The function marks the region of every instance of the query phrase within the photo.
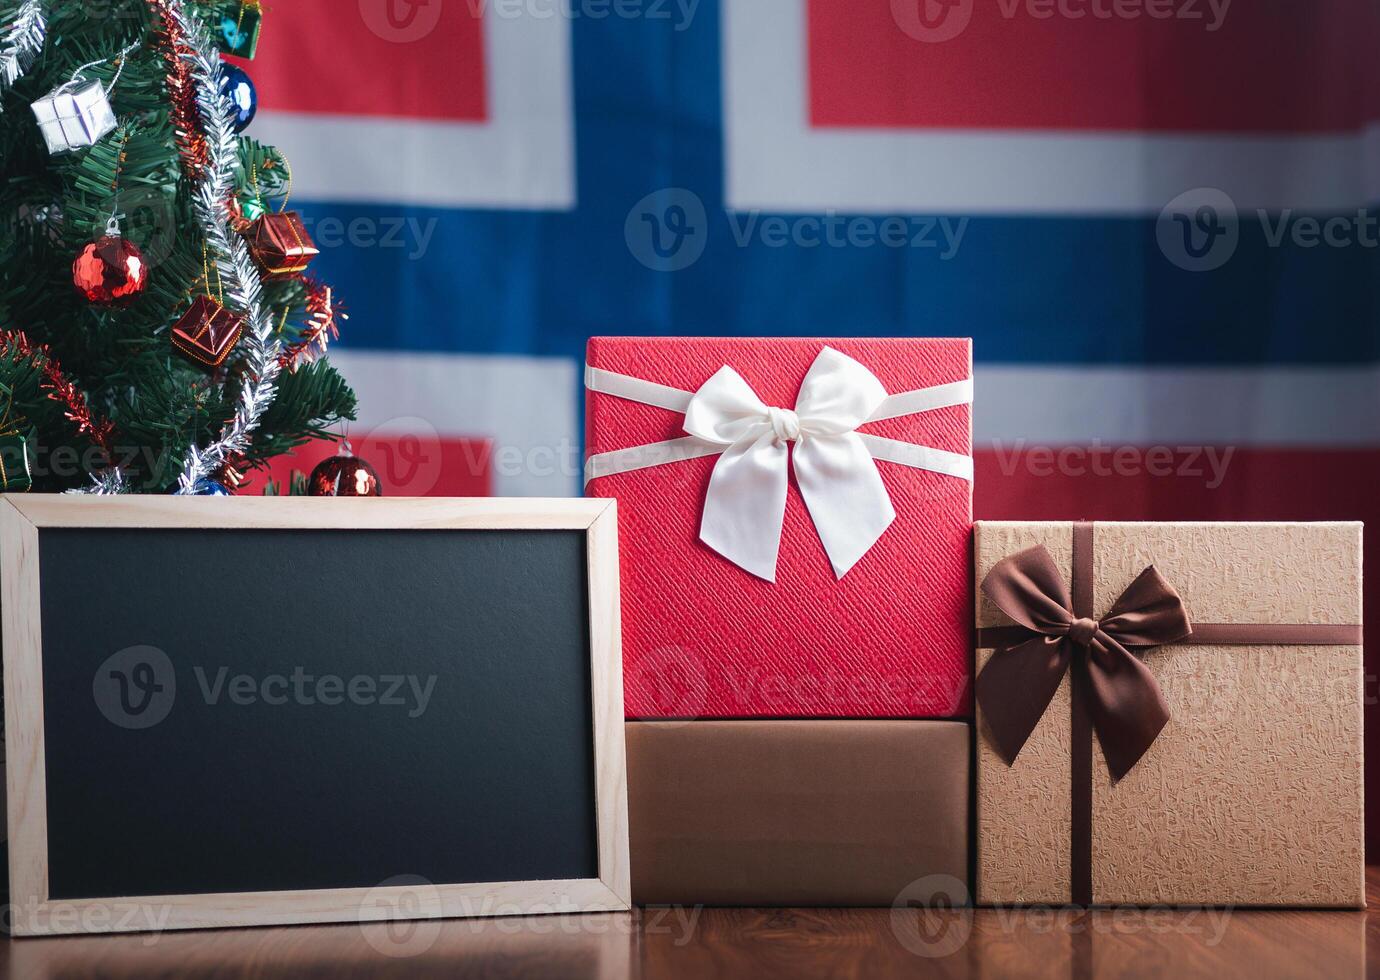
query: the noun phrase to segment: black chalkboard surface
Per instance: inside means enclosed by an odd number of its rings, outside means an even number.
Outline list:
[[[485,888],[511,901],[486,913],[528,911],[514,883],[525,883],[536,906],[627,908],[621,732],[616,696],[616,544],[608,501],[384,501],[164,500],[157,504],[9,497],[0,519],[9,763],[21,761],[28,737],[39,738],[45,753],[31,793],[10,801],[11,890],[49,907],[157,904],[174,909],[167,927],[362,918],[485,913]],[[13,925],[16,934],[117,929],[119,925],[63,925],[41,911]],[[431,909],[387,901],[398,888],[424,888]],[[36,602],[38,630],[27,631],[20,612]],[[45,865],[46,884],[25,872],[34,861]],[[31,810],[40,796],[46,813],[40,827]],[[289,906],[303,893],[314,896],[297,912]]]

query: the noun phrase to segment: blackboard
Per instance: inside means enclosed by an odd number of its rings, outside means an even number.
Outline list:
[[[626,845],[617,651],[616,533],[608,501],[205,500],[113,501],[9,497],[0,517],[8,760],[12,771],[34,738],[44,749],[29,789],[10,794],[11,889],[41,910],[12,924],[16,934],[148,928],[156,919],[113,913],[143,904],[173,909],[160,928],[230,924],[627,907]],[[43,905],[110,912],[101,915],[44,915]],[[21,611],[37,604],[37,630],[28,630]]]

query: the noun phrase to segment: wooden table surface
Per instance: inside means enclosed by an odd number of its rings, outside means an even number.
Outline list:
[[[1369,912],[1182,910],[1100,910],[1086,915],[1059,910],[904,911],[866,910],[649,909],[614,915],[304,927],[6,941],[3,976],[25,978],[372,978],[376,977],[609,978],[731,978],[1044,977],[1065,978],[1163,976],[1351,978],[1368,974],[1367,937],[1380,949],[1380,867],[1368,873]],[[1380,977],[1380,952],[1369,972]]]

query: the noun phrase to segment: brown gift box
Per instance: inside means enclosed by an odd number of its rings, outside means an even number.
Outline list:
[[[1113,781],[1099,739],[1083,729],[1091,748],[1079,753],[1071,683],[1078,673],[1079,654],[1011,765],[999,754],[991,720],[978,703],[976,883],[981,904],[1032,903],[1271,905],[1322,907],[1364,906],[1361,606],[1361,524],[1117,523],[978,522],[975,534],[976,581],[981,584],[1000,560],[1042,544],[1079,605],[1075,568],[1091,569],[1090,619],[1102,620],[1129,585],[1151,564],[1178,595],[1197,636],[1166,645],[1130,648],[1151,673],[1168,707],[1170,719],[1122,779]],[[979,633],[978,684],[996,646],[1011,646],[1014,622],[979,588],[976,613]],[[1075,561],[1075,537],[1080,535],[1082,557]]]
[[[939,895],[960,903],[967,897],[970,725],[951,721],[753,721],[629,722],[626,726],[633,901],[642,904],[790,906],[891,906],[904,889],[909,900],[924,901]]]

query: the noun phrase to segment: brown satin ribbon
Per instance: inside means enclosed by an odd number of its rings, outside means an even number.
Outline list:
[[[1193,624],[1190,628],[1178,596],[1151,566],[1121,595],[1104,621],[1094,623],[1093,522],[1073,523],[1071,583],[1065,596],[1056,570],[1051,578],[1047,552],[1035,548],[1003,560],[1000,574],[984,579],[983,588],[1007,614],[1024,625],[978,629],[978,648],[997,650],[977,679],[976,692],[998,752],[1011,766],[1067,670],[1071,686],[1071,897],[1074,905],[1092,905],[1092,739],[1095,726],[1114,779],[1119,779],[1138,761],[1168,719],[1168,710],[1152,676],[1126,648],[1156,645],[1358,645],[1363,641],[1361,625],[1301,624]],[[988,669],[999,656],[1006,659],[990,678]],[[1068,647],[1082,647],[1087,656],[1075,655]]]
[[[1093,777],[1092,724],[1088,708],[1090,685],[1087,659],[1074,657],[1071,674],[1071,842],[1070,846],[1071,896],[1074,903],[1081,906],[1090,906],[1092,902],[1092,782]],[[1094,608],[1093,571],[1093,534],[1091,522],[1079,521],[1074,524],[1072,535],[1073,550],[1070,591],[1075,617],[1092,618]]]
[[[1274,645],[1362,645],[1363,628],[1357,625],[1307,624],[1216,624],[1194,623],[1191,634],[1175,641],[1173,645],[1266,646]],[[1024,627],[1001,626],[978,629],[978,649],[999,649],[1016,645],[1030,637],[1030,631]]]

